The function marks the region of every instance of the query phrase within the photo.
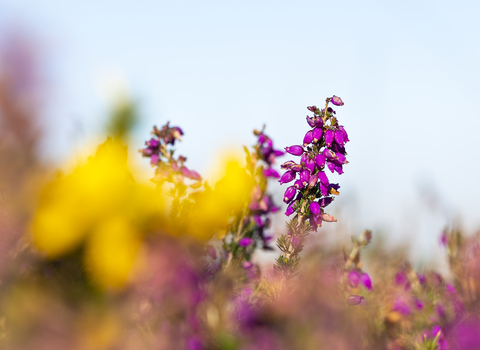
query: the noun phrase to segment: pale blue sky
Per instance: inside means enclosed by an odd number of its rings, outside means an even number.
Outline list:
[[[143,119],[132,148],[139,148],[153,124],[161,125],[168,120],[184,129],[185,137],[179,149],[194,169],[204,172],[214,156],[224,145],[251,144],[255,141],[250,131],[267,123],[267,131],[279,148],[300,143],[307,128],[305,120],[307,105],[324,103],[325,97],[335,94],[344,98],[345,106],[337,109],[339,119],[349,133],[348,160],[344,175],[337,177],[342,187],[340,196],[331,206],[331,212],[355,229],[371,228],[388,230],[392,240],[415,239],[416,253],[437,252],[438,233],[444,225],[460,217],[470,233],[480,225],[479,208],[480,148],[478,144],[480,79],[480,2],[474,1],[168,1],[96,1],[0,0],[0,29],[17,25],[34,34],[47,47],[50,85],[47,114],[54,128],[50,136],[47,149],[56,157],[67,156],[72,148],[75,125],[82,123],[86,133],[100,130],[107,105],[99,92],[99,83],[114,75],[122,75],[133,97],[139,100]],[[428,209],[427,193],[434,193],[435,212]],[[283,191],[279,185],[273,189],[279,194]]]

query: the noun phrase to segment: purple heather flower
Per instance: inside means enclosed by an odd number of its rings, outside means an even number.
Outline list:
[[[424,305],[422,301],[420,299],[416,299],[414,302],[417,309],[419,310],[423,310]]]
[[[263,175],[266,177],[280,178],[280,176],[276,170],[272,168],[268,168],[263,170]]]
[[[327,147],[331,147],[334,139],[334,132],[330,129],[325,132],[325,143]]]
[[[305,186],[300,180],[296,180],[294,184],[295,188],[300,189],[304,188]]]
[[[302,165],[298,164],[294,164],[290,169],[292,171],[297,172],[301,172],[303,169]]]
[[[262,225],[263,227],[263,223],[260,215],[255,215],[251,218],[253,218],[253,220],[257,225],[261,227]]]
[[[311,112],[317,114],[318,112],[318,108],[315,106],[308,106],[307,109]]]
[[[417,278],[418,278],[420,284],[422,284],[422,285],[426,283],[426,278],[424,274],[417,274]]]
[[[341,153],[340,152],[336,152],[335,154],[339,163],[342,164],[346,164],[348,163],[345,156]]]
[[[150,162],[152,166],[153,164],[153,166],[158,164],[159,162],[159,155],[157,154],[152,154],[151,156],[151,160]]]
[[[286,153],[280,150],[275,150],[273,151],[275,156],[275,157],[279,157],[284,155]]]
[[[309,126],[313,128],[315,126],[314,119],[315,118],[312,118],[307,115],[306,119],[308,124],[309,124]]]
[[[202,179],[199,173],[193,170],[191,170],[190,173],[191,173],[191,177],[193,180],[197,180],[198,181]]]
[[[322,171],[318,173],[318,177],[321,183],[322,183],[326,186],[329,186],[329,181],[326,174],[324,174],[326,173]]]
[[[336,167],[334,163],[332,162],[327,162],[327,166],[329,170],[333,173],[335,171],[335,167]]]
[[[323,126],[323,119],[319,117],[315,117],[317,118],[314,118],[314,125],[319,128],[322,128]]]
[[[330,192],[329,191],[329,186],[326,185],[320,181],[320,189],[323,196],[327,196]]]
[[[297,164],[294,161],[290,160],[288,161],[287,161],[281,165],[281,168],[284,169],[290,169],[293,165]]]
[[[336,111],[334,110],[330,107],[328,107],[327,110],[328,113],[332,114],[336,114]]]
[[[141,150],[143,158],[144,157],[150,157],[153,153],[154,151],[153,150],[149,148],[146,148]]]
[[[288,171],[284,173],[279,181],[281,184],[291,182],[295,177],[295,173],[292,171]]]
[[[344,104],[341,98],[337,96],[333,95],[333,97],[331,97],[331,103],[337,106],[343,106]]]
[[[340,130],[336,130],[334,134],[334,139],[337,144],[342,145],[343,145],[344,141],[344,135],[343,131],[339,129]]]
[[[245,261],[242,263],[242,267],[245,269],[249,269],[253,267],[253,264],[249,261]]]
[[[181,173],[185,176],[189,178],[191,177],[191,172],[187,167],[183,166],[181,168]]]
[[[359,281],[360,283],[360,275],[358,271],[354,270],[352,270],[348,275],[348,279],[352,287],[358,287]]]
[[[309,188],[313,188],[316,184],[318,181],[318,176],[316,175],[311,175],[309,180],[308,187]]]
[[[321,207],[325,207],[329,205],[334,199],[333,197],[325,197],[321,199],[320,198],[319,203]]]
[[[303,145],[304,147],[311,143],[314,138],[313,135],[313,131],[311,130],[305,134],[303,141]],[[317,142],[316,140],[315,142]]]
[[[322,226],[322,221],[320,215],[316,215],[312,214],[309,219],[309,222],[313,230],[316,232],[318,228]]]
[[[245,238],[240,239],[239,244],[240,246],[245,247],[249,246],[250,245],[254,243],[252,242],[254,242],[252,238],[245,237]]]
[[[304,151],[302,147],[298,145],[292,145],[294,146],[287,147],[285,148],[286,152],[296,156],[298,156],[302,155]]]
[[[315,163],[313,159],[307,158],[307,160],[305,162],[305,168],[311,172],[312,173],[314,172],[315,168]]]
[[[365,298],[362,296],[356,295],[352,295],[348,297],[347,302],[348,304],[352,306],[357,305],[361,305],[365,304]]]
[[[313,142],[316,143],[321,139],[323,131],[321,128],[315,128],[312,133],[313,135]]]
[[[334,171],[336,171],[339,175],[343,174],[343,166],[340,164],[335,164]]]
[[[320,206],[318,202],[312,201],[309,206],[311,213],[315,215],[319,215],[321,210]]]
[[[362,273],[360,276],[360,280],[361,284],[365,286],[369,291],[373,291],[372,282],[369,275],[366,273]]]
[[[325,165],[325,156],[323,154],[319,154],[315,156],[315,161],[316,165],[320,168],[323,168]]]
[[[345,143],[349,141],[348,135],[346,131],[343,126],[340,126],[337,128],[343,132],[343,136],[344,142]]]
[[[263,144],[265,140],[265,136],[264,134],[260,134],[259,137],[258,142],[261,146]]]
[[[285,192],[283,201],[286,203],[288,203],[292,200],[296,193],[296,189],[295,186],[289,186]]]
[[[310,171],[308,170],[303,170],[300,174],[300,181],[305,185],[307,185],[309,181],[310,177]]]
[[[323,152],[322,153],[325,157],[326,159],[331,160],[332,160],[336,159],[336,155],[333,151],[328,148],[325,148]]]
[[[147,141],[146,140],[146,144],[150,149],[155,150],[158,148],[159,144],[160,144],[158,140],[152,138],[151,140]]]
[[[285,214],[287,216],[289,216],[295,212],[294,206],[296,205],[296,201],[292,202],[287,208]]]

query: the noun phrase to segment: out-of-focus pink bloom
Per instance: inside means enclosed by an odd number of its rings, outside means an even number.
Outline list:
[[[245,247],[249,246],[250,245],[254,243],[252,242],[254,242],[252,238],[245,237],[245,238],[240,239],[239,244],[240,246]]]
[[[372,291],[373,289],[372,282],[369,275],[366,273],[362,273],[360,276],[360,280],[361,284],[365,286],[369,291]]]
[[[351,285],[356,288],[358,285],[360,281],[360,275],[358,271],[354,270],[350,271],[350,272],[348,276],[348,279]]]

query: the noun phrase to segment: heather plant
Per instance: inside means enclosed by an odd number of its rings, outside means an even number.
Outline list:
[[[295,213],[294,218],[287,223],[287,234],[282,234],[277,240],[277,246],[285,254],[276,259],[275,270],[286,276],[290,276],[298,270],[300,258],[299,254],[303,249],[304,238],[312,231],[316,231],[322,225],[322,221],[333,222],[338,221],[332,216],[323,211],[334,199],[333,195],[339,195],[339,184],[330,183],[326,173],[326,167],[332,172],[343,173],[343,165],[348,163],[345,156],[347,154],[344,145],[349,141],[348,136],[343,126],[339,125],[336,112],[329,106],[329,102],[339,107],[344,104],[341,98],[335,96],[326,99],[325,109],[320,110],[315,105],[307,108],[315,115],[311,117],[307,116],[307,122],[311,129],[305,134],[302,145],[295,145],[285,148],[286,152],[295,156],[301,156],[300,162],[288,161],[281,165],[286,171],[278,181],[282,184],[294,181],[293,185],[287,188],[284,195],[284,202],[289,204],[285,214],[289,216]]]

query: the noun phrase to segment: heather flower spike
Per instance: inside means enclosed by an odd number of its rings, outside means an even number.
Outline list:
[[[325,108],[321,110],[315,106],[310,106],[306,108],[314,114],[305,118],[310,129],[306,131],[301,145],[294,145],[285,148],[286,152],[293,156],[301,156],[300,161],[287,161],[282,166],[286,171],[278,181],[282,184],[294,181],[294,185],[285,190],[284,201],[289,204],[285,214],[288,216],[296,214],[287,225],[288,235],[282,235],[277,241],[277,245],[284,255],[279,256],[274,268],[286,276],[291,275],[298,266],[298,254],[301,250],[292,246],[292,240],[307,235],[312,230],[316,231],[321,226],[323,221],[330,222],[337,222],[336,218],[324,212],[324,208],[333,202],[332,194],[338,196],[338,184],[331,184],[325,172],[327,168],[333,173],[343,174],[343,165],[347,164],[345,145],[348,141],[348,137],[343,126],[339,125],[336,113],[328,104],[339,106],[344,104],[341,97],[335,96],[327,98]]]

